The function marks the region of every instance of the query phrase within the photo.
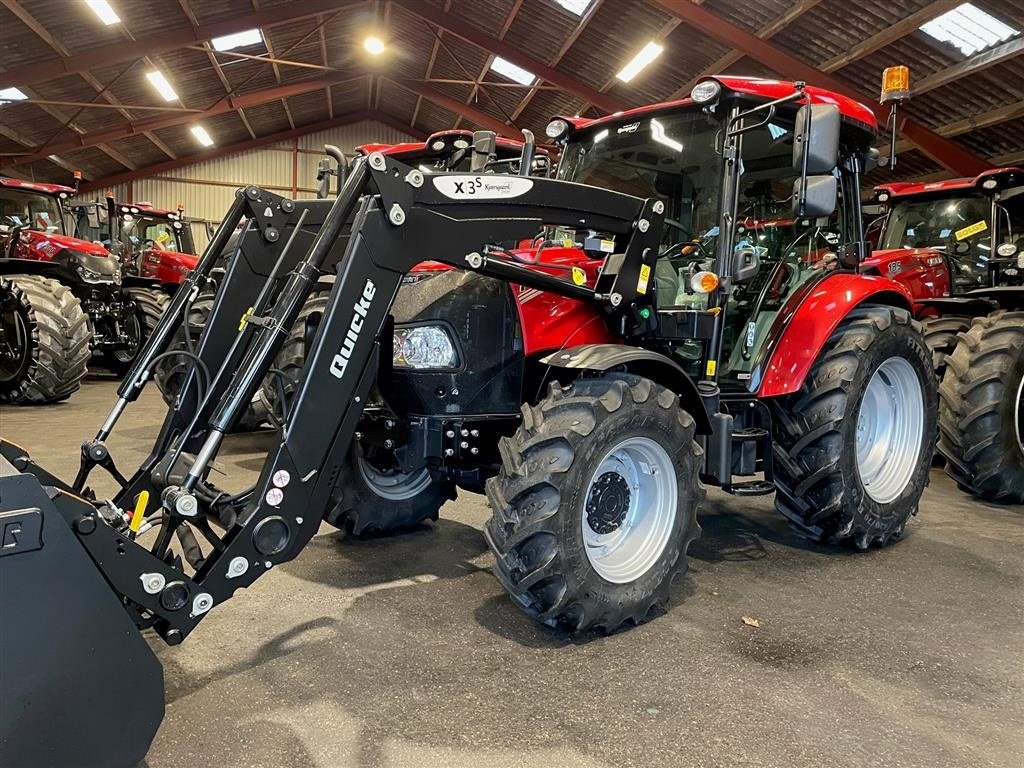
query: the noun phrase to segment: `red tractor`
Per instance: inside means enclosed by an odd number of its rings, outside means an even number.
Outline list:
[[[355,532],[392,530],[433,518],[458,489],[487,491],[494,515],[486,530],[501,581],[524,609],[543,620],[579,629],[641,618],[663,595],[668,578],[685,567],[685,547],[698,530],[692,514],[703,491],[688,478],[699,477],[736,495],[776,493],[777,508],[800,530],[820,541],[850,542],[862,549],[898,539],[925,486],[935,432],[936,387],[907,286],[863,267],[868,255],[860,207],[860,177],[870,163],[875,121],[868,108],[834,93],[773,81],[726,77],[704,80],[692,98],[593,120],[563,117],[550,123],[548,135],[563,145],[557,178],[663,201],[666,207],[660,254],[641,274],[639,288],[656,296],[657,310],[639,309],[626,320],[585,300],[432,262],[421,263],[406,276],[393,306],[393,354],[358,427],[347,474],[341,474],[327,521]],[[599,289],[620,245],[595,226],[580,235],[579,227],[545,228],[534,241],[478,253],[481,264],[500,257],[591,291]],[[809,111],[796,109],[810,95],[813,115],[834,125],[816,128],[840,149],[794,167],[792,154],[801,151]],[[450,192],[461,199],[490,191],[487,175]],[[308,346],[315,335],[300,321],[284,349]],[[675,392],[694,421],[671,422]]]
[[[940,381],[939,451],[946,461],[946,470],[963,489],[991,502],[1024,504],[1024,209],[1024,169],[1013,167],[989,170],[975,177],[928,183],[891,183],[876,187],[875,199],[887,209],[880,231],[879,249],[867,265],[905,284],[915,298],[915,313],[923,319],[925,334]]]
[[[102,354],[108,366],[123,374],[137,355],[164,308],[167,297],[152,288],[152,281],[134,284],[124,274],[118,259],[103,244],[72,236],[69,227],[70,212],[66,204],[77,188],[51,184],[36,184],[0,177],[0,281],[0,403],[42,403],[63,400],[78,389],[92,352]]]
[[[493,514],[485,529],[500,581],[523,610],[543,622],[581,631],[640,621],[665,600],[698,529],[696,513],[708,482],[738,496],[775,493],[779,510],[811,537],[868,548],[897,540],[920,501],[935,444],[936,378],[905,286],[858,270],[865,257],[859,186],[876,128],[872,111],[849,99],[801,84],[723,77],[701,80],[688,100],[594,120],[556,120],[548,135],[565,143],[557,179],[528,176],[534,148],[524,145],[519,175],[486,173],[494,136],[475,136],[470,171],[428,173],[377,150],[355,159],[335,200],[289,200],[252,186],[241,190],[208,248],[172,302],[94,437],[82,443],[80,472],[70,484],[49,473],[20,448],[0,440],[0,514],[18,540],[0,561],[0,614],[27,617],[0,635],[5,702],[23,715],[17,723],[0,722],[0,739],[16,764],[120,767],[141,761],[164,713],[161,667],[137,627],[177,645],[206,615],[300,553],[326,520],[337,525],[393,525],[399,515],[421,514],[456,487],[486,487]],[[244,215],[248,223],[233,250],[186,379],[148,454],[135,468],[121,473],[106,443],[170,345],[193,297]],[[305,360],[255,483],[229,491],[213,469],[224,439],[272,370],[304,305],[328,270],[335,276],[319,323],[312,330]],[[108,500],[89,493],[86,483],[96,467],[107,469],[119,488]],[[775,238],[737,229],[740,221],[764,212],[781,223]],[[451,269],[412,270],[426,256]]]
[[[128,273],[147,280],[155,280],[169,292],[173,292],[195,266],[198,259],[190,225],[181,206],[173,211],[158,209],[144,203],[116,202],[108,198],[107,205],[113,219],[118,222],[115,230],[128,258],[126,266]]]

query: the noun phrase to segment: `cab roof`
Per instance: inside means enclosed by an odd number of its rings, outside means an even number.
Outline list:
[[[993,180],[996,185],[987,188],[995,189],[1003,189],[1024,184],[1024,169],[1017,167],[1005,167],[987,170],[977,176],[932,182],[894,182],[874,186],[876,200],[882,194],[886,194],[891,198],[904,198],[933,195],[938,196],[955,191],[978,190],[988,189],[983,185],[988,180]]]
[[[368,155],[374,151],[402,160],[441,156],[455,149],[455,141],[460,140],[467,142],[467,146],[471,146],[473,141],[473,132],[465,129],[454,129],[431,134],[424,142],[410,142],[395,144],[369,143],[356,147],[356,152],[362,155]],[[507,157],[517,156],[521,151],[523,142],[503,137],[497,137],[497,147],[500,155]],[[543,148],[537,147],[536,152],[546,152]]]
[[[793,81],[727,76],[709,76],[700,80],[714,80],[721,84],[723,91],[764,101],[768,101],[783,97],[794,91]],[[815,103],[835,104],[843,118],[854,123],[873,135],[879,130],[874,111],[868,106],[849,97],[824,89],[809,85],[803,89]],[[578,130],[666,111],[693,106],[694,102],[690,97],[678,100],[654,104],[597,118],[561,117]]]
[[[135,212],[130,209],[136,209],[138,212],[147,214],[157,218],[176,219],[183,217],[183,207],[176,210],[166,210],[156,208],[146,203],[134,203],[117,201],[115,204],[122,213],[128,213]]]
[[[54,196],[64,193],[70,196],[78,192],[72,187],[55,184],[28,182],[7,177],[0,176],[0,186],[31,191]]]

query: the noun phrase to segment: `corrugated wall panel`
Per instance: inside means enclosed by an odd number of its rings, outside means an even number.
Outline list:
[[[182,167],[166,173],[133,182],[129,193],[128,185],[119,185],[114,190],[115,199],[148,203],[159,208],[174,209],[179,203],[185,206],[186,216],[218,222],[232,202],[235,188],[253,183],[290,197],[292,185],[293,142],[286,142],[275,146]],[[399,143],[413,140],[410,136],[374,121],[362,121],[298,138],[297,161],[299,197],[310,196],[315,186],[316,167],[324,144],[329,143],[340,147],[347,155],[351,155],[355,147],[367,143]],[[203,247],[207,240],[203,226],[193,226],[197,247]],[[97,192],[84,197],[88,202],[103,196]]]

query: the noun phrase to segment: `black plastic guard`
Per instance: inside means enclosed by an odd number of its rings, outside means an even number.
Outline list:
[[[0,763],[6,768],[130,768],[142,762],[164,716],[164,685],[161,665],[105,579],[35,476],[17,473],[13,466],[0,456]]]

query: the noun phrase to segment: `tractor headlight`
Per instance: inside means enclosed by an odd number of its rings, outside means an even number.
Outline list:
[[[66,249],[61,256],[67,265],[72,267],[83,281],[89,283],[106,283],[117,282],[120,278],[120,266],[116,260],[110,257],[98,256],[71,249]]]
[[[699,104],[705,104],[713,101],[717,99],[721,91],[721,86],[716,80],[706,80],[695,85],[691,91],[690,97],[695,102]]]
[[[989,178],[982,182],[982,187],[987,190],[991,190],[995,189],[998,185],[998,181],[993,178]]]
[[[437,326],[417,326],[409,328],[395,328],[393,340],[393,363],[395,367],[421,369],[455,368],[458,364],[458,356],[451,338],[444,328]]]
[[[565,136],[569,132],[570,126],[568,122],[563,119],[557,118],[550,121],[545,128],[545,134],[550,138],[557,141]]]

